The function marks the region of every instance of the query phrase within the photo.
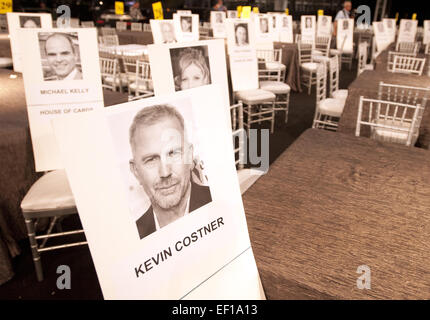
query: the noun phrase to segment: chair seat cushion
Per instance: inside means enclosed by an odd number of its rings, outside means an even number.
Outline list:
[[[367,64],[364,66],[364,70],[374,70],[374,68],[373,64]]]
[[[374,127],[374,133],[376,136],[376,138],[380,138],[382,140],[388,140],[406,143],[408,136],[408,131],[397,131],[393,129],[387,128]],[[410,130],[411,124],[406,122],[401,123],[400,121],[393,121],[389,120],[380,119],[373,122],[380,125],[385,125],[395,127],[397,127]]]
[[[134,83],[130,83],[129,88],[133,91],[135,91],[137,86],[138,90],[139,91],[146,91],[148,90],[153,91],[153,87],[152,82],[141,82],[135,83],[137,82],[132,82]]]
[[[0,57],[0,68],[2,68],[11,67],[13,63],[12,64],[12,59],[7,57]]]
[[[302,63],[301,66],[303,69],[310,71],[316,71],[318,66],[318,63],[310,62],[305,62],[307,63]]]
[[[272,92],[260,89],[256,89],[252,90],[246,90],[238,91],[234,94],[236,94],[236,98],[246,104],[255,104],[267,102],[271,102],[275,101],[276,96]]]
[[[350,50],[348,50],[346,49],[342,51],[338,49],[330,49],[330,54],[333,55],[340,55],[341,53],[346,54],[351,54],[354,52]]]
[[[260,81],[260,89],[264,90],[269,91],[275,94],[286,94],[290,92],[292,90],[291,89],[289,85],[283,82],[277,81]]]
[[[318,56],[324,56],[323,52],[319,50],[314,50],[312,51],[313,55]]]
[[[332,94],[332,98],[337,99],[346,100],[346,99],[348,95],[348,90],[344,89],[338,89],[340,90],[335,90]]]
[[[115,82],[116,85],[121,85],[122,83],[121,79],[119,78],[121,77],[117,77],[116,76],[115,81],[113,76],[107,76],[103,78],[104,82],[109,84],[113,84]]]
[[[285,70],[286,68],[287,67],[283,64],[278,62],[266,62],[265,65],[266,69],[271,70]]]
[[[330,60],[330,58],[326,56],[320,55],[314,55],[313,58],[314,61],[324,63],[328,63]]]
[[[75,200],[68,182],[67,176],[64,170],[55,170],[45,174],[35,182],[25,196],[21,203],[21,209],[24,211],[40,211],[51,210],[75,207]]]
[[[321,101],[320,100],[319,108],[319,112],[322,114],[334,117],[340,117],[343,111],[345,103],[346,102],[338,99],[328,98]]]

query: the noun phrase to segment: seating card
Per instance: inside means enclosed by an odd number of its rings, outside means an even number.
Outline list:
[[[72,119],[59,119],[53,123],[60,144],[66,170],[89,246],[102,291],[105,299],[263,299],[257,268],[253,256],[234,162],[232,136],[228,110],[218,107],[224,103],[221,90],[216,84],[168,95],[135,101],[107,108],[93,114],[82,114]],[[174,211],[179,218],[169,219]]]
[[[292,43],[294,42],[293,33],[293,25],[292,16],[283,14],[278,16],[279,23],[277,24],[280,26],[279,39],[280,42]]]
[[[176,12],[173,16],[173,20],[175,28],[175,34],[176,32],[178,42],[182,42],[199,41],[199,14],[176,14]]]
[[[23,72],[22,61],[22,57],[25,52],[22,47],[22,40],[19,31],[23,29],[32,28],[52,28],[52,19],[51,14],[46,13],[38,14],[40,13],[35,13],[7,12],[7,17],[9,34],[10,36],[11,50],[13,62],[13,67],[15,72]]]
[[[398,37],[397,42],[415,42],[417,29],[418,22],[417,20],[405,19],[401,19],[400,22],[399,34]]]
[[[211,27],[213,31],[213,37],[216,38],[226,38],[226,28],[225,23],[226,17],[226,13],[221,11],[211,11],[210,22],[211,20]]]
[[[392,19],[384,18],[383,21],[385,29],[390,37],[390,41],[391,43],[395,42],[397,28],[396,25],[396,19]]]
[[[423,26],[424,26],[423,35],[423,44],[427,44],[430,43],[430,20],[425,20]]]
[[[57,29],[29,29],[21,31],[21,40],[23,44],[23,52],[28,53],[23,56],[23,75],[29,122],[36,167],[36,171],[45,171],[63,168],[58,146],[51,125],[51,120],[57,118],[66,118],[76,114],[93,112],[104,107],[99,62],[96,32],[95,28]]]
[[[255,16],[253,25],[254,25],[256,37],[256,43],[257,49],[273,49],[273,35],[277,35],[274,31],[273,25],[273,21],[272,17],[266,14],[259,14]]]
[[[392,41],[391,36],[385,27],[384,23],[382,22],[373,22],[373,27],[377,49],[377,52],[380,52],[384,50],[389,46]]]
[[[314,15],[302,15],[301,18],[301,37],[302,41],[308,42],[315,43],[316,25],[316,19]]]
[[[158,20],[151,19],[150,21],[151,29],[153,37],[154,44],[170,43],[174,43],[178,42],[177,34],[175,30],[175,26],[173,21],[172,19]]]
[[[229,98],[227,70],[225,54],[225,43],[221,38],[216,40],[211,40],[191,42],[184,44],[154,45],[149,45],[148,50],[155,95],[159,95],[168,94],[201,86],[213,84],[218,84],[223,90],[224,103],[227,109],[230,105]]]
[[[343,51],[348,52],[352,52],[353,50],[353,35],[354,23],[354,19],[339,19],[337,25],[337,49],[341,49],[343,44]]]
[[[332,33],[332,17],[330,16],[322,15],[318,15],[317,28],[317,36],[326,37],[331,37]]]

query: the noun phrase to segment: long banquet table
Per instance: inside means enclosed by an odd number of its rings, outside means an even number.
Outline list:
[[[151,44],[153,43],[153,39],[152,32],[144,31],[132,31],[128,30],[120,31],[116,30],[117,33],[120,45],[133,44],[137,44],[144,45]]]
[[[0,69],[0,176],[0,284],[6,281],[13,275],[10,264],[9,255],[17,254],[15,240],[24,239],[27,235],[24,221],[20,209],[20,203],[25,194],[41,174],[34,171],[34,161],[28,122],[22,74],[5,69]],[[104,90],[104,96],[105,106],[127,102],[127,94]],[[16,78],[10,78],[10,75],[16,75]]]
[[[379,82],[382,81],[386,83],[400,85],[430,88],[430,77],[426,76],[419,76],[406,74],[394,73],[383,70],[374,71],[366,70],[355,80],[351,84],[348,88],[348,95],[343,112],[340,119],[338,131],[344,133],[355,134],[356,124],[358,114],[359,100],[360,96],[367,98],[377,99]],[[430,144],[430,107],[428,101],[422,120],[420,130],[420,135],[418,141],[418,146],[425,148],[429,148]]]
[[[244,205],[253,249],[263,286],[268,299],[430,299],[430,151],[383,143],[366,138],[313,129],[308,129],[272,164],[269,172],[258,180],[243,196]],[[371,290],[361,290],[357,288],[357,268],[363,265],[370,267]]]

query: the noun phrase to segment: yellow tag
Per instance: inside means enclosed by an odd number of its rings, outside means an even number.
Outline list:
[[[259,8],[257,7],[253,7],[252,10],[254,13],[259,13]]]
[[[115,14],[118,15],[123,15],[124,13],[124,3],[120,1],[115,1]]]
[[[242,10],[242,6],[237,6],[237,17],[240,18],[241,16]]]
[[[289,15],[289,10],[287,7],[285,10],[285,14],[288,15]]]
[[[413,13],[412,18],[412,20],[416,20],[417,16],[417,14],[415,13]]]
[[[318,16],[323,16],[324,14],[324,10],[318,10]]]
[[[250,17],[251,10],[251,6],[244,6],[243,8],[242,6],[241,18],[245,19],[249,19]]]
[[[397,12],[396,11],[395,20],[398,21],[399,13]]]
[[[8,12],[12,12],[13,5],[13,1],[11,0],[0,0],[0,14],[4,14]]]
[[[158,20],[162,20],[164,19],[163,14],[163,10],[161,1],[157,1],[159,2],[152,3],[153,12],[154,16],[154,19]]]

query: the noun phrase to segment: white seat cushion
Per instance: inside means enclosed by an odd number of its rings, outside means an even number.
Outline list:
[[[323,52],[319,50],[313,50],[312,53],[313,55],[318,56],[324,56]]]
[[[332,98],[336,99],[345,100],[347,99],[348,94],[348,90],[344,89],[338,89],[340,90],[335,90],[332,94]]]
[[[75,201],[68,182],[67,176],[64,170],[54,170],[44,175],[35,182],[25,196],[21,203],[21,209],[24,211],[39,211],[52,210],[66,208],[71,208],[75,206]]]
[[[267,62],[265,63],[266,69],[271,70],[285,70],[286,68],[287,67],[283,64],[278,62]]]
[[[290,92],[292,90],[291,89],[289,85],[283,82],[277,81],[260,81],[260,89],[264,90],[269,91],[275,94],[286,94]]]
[[[384,128],[374,127],[374,132],[376,136],[376,138],[380,138],[382,140],[389,140],[406,143],[408,136],[408,132],[404,131],[396,131],[392,129],[388,128]],[[407,129],[410,129],[411,124],[409,123],[402,123],[399,121],[393,121],[380,119],[373,122],[378,124],[396,127]]]
[[[265,90],[259,89],[255,89],[253,90],[246,90],[238,91],[234,94],[236,94],[236,98],[246,104],[255,104],[274,101],[276,97],[274,93]]]
[[[340,50],[336,49],[330,49],[330,54],[333,55],[338,55],[342,52]]]
[[[315,55],[314,57],[313,55],[313,60],[317,62],[319,62],[328,63],[330,60],[330,58],[326,56],[320,55]]]
[[[374,70],[374,68],[373,64],[367,64],[364,66],[364,70]]]
[[[109,84],[113,84],[114,82],[114,77],[112,76],[107,76],[103,78],[104,82]],[[118,77],[116,78],[115,79],[115,83],[116,85],[120,85],[122,83],[120,78]]]
[[[145,90],[153,91],[153,87],[152,82],[146,83],[148,82],[139,82],[138,86],[137,84],[136,86],[136,82],[134,82],[130,84],[129,87],[132,91],[135,91],[137,86],[139,91],[147,91]]]
[[[318,63],[310,62],[305,62],[307,63],[302,63],[301,66],[303,69],[310,71],[316,71],[318,66]]]
[[[319,112],[325,115],[331,116],[334,117],[340,117],[343,111],[344,106],[345,102],[341,100],[330,98],[328,98],[321,101],[320,100],[319,108]]]
[[[0,57],[0,68],[4,68],[12,66],[12,59],[10,58],[4,57]]]

